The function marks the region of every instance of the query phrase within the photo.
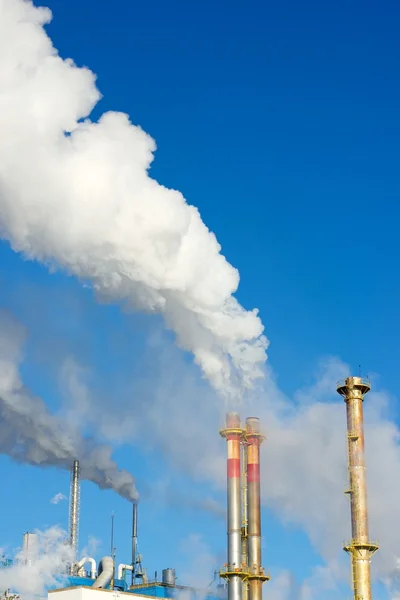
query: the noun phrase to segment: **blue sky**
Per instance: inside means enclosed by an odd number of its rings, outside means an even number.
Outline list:
[[[179,189],[199,209],[207,225],[216,232],[227,258],[240,270],[242,283],[238,295],[245,306],[259,306],[271,341],[270,356],[286,387],[299,380],[318,355],[330,352],[380,373],[387,383],[393,385],[399,322],[394,316],[398,301],[396,201],[399,189],[397,173],[398,106],[400,91],[397,82],[398,43],[395,24],[399,13],[394,3],[386,2],[379,9],[371,3],[279,3],[269,7],[255,1],[245,4],[204,2],[195,9],[185,2],[130,3],[120,0],[111,11],[106,3],[88,1],[83,4],[50,2],[55,18],[49,29],[61,53],[95,70],[103,97],[97,110],[121,109],[157,139],[158,151],[151,173],[164,184]],[[283,374],[290,363],[291,378]],[[359,330],[363,330],[363,343],[359,343]]]
[[[289,394],[308,383],[320,357],[335,354],[355,368],[361,363],[364,373],[379,373],[381,385],[395,394],[400,323],[398,313],[400,289],[398,231],[399,151],[398,6],[393,2],[315,2],[245,3],[204,1],[195,5],[180,1],[141,3],[117,0],[111,5],[100,0],[48,0],[55,17],[48,30],[61,55],[95,71],[103,98],[95,110],[95,116],[108,109],[122,110],[156,139],[158,149],[151,173],[162,184],[180,190],[216,234],[226,257],[242,274],[237,299],[247,308],[258,307],[271,343],[268,354],[282,390]],[[11,310],[29,329],[24,375],[27,385],[53,407],[58,405],[57,364],[70,352],[99,371],[117,388],[132,369],[156,323],[146,317],[122,314],[118,307],[100,305],[75,280],[21,259],[5,242],[0,244],[0,306]],[[225,523],[209,514],[158,503],[151,497],[140,506],[140,547],[150,573],[173,565],[185,573],[194,565],[178,544],[193,531],[201,533],[214,552],[224,557]],[[1,513],[9,515],[2,527],[5,545],[16,546],[24,530],[54,524],[67,525],[67,503],[52,506],[48,500],[58,492],[68,493],[68,473],[17,465],[2,456],[0,462],[7,489],[15,492],[12,507],[6,493],[0,500]],[[129,560],[130,506],[110,492],[99,492],[93,484],[83,483],[81,540],[93,535],[102,541],[100,553],[108,552],[109,516],[115,510],[116,542],[120,560]],[[284,524],[266,510],[264,565],[273,570],[289,568],[301,581],[320,560],[303,531]],[[192,485],[187,473],[171,472],[163,457],[126,443],[115,451],[121,465],[133,472],[144,489],[149,478],[160,480],[167,469],[173,485],[186,489]],[[198,494],[207,494],[207,485],[196,483]]]

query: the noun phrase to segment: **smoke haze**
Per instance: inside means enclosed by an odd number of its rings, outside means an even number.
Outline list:
[[[310,387],[299,389],[291,399],[277,386],[273,372],[269,369],[263,394],[249,402],[241,416],[256,415],[260,417],[266,440],[262,446],[261,479],[263,506],[272,510],[283,523],[299,528],[307,533],[313,547],[326,563],[326,568],[316,570],[311,580],[305,582],[302,591],[304,598],[318,597],[318,588],[349,581],[349,561],[342,549],[343,542],[350,537],[350,511],[347,497],[344,492],[348,485],[346,450],[346,415],[344,402],[335,392],[336,382],[349,374],[349,367],[338,358],[328,357],[320,362]],[[224,411],[212,392],[170,347],[157,351],[152,347],[152,361],[158,365],[150,387],[134,387],[136,421],[130,430],[125,431],[126,438],[151,447],[168,461],[172,469],[185,473],[195,482],[203,479],[219,494],[226,494],[226,446],[217,433],[224,420]],[[400,554],[397,532],[393,525],[400,517],[400,510],[397,499],[400,495],[400,451],[398,445],[400,431],[393,419],[393,398],[380,388],[376,376],[372,380],[372,392],[367,396],[365,406],[366,455],[371,537],[380,541],[380,549],[372,562],[374,580],[391,578],[394,572],[398,573],[397,560]],[[121,420],[128,419],[131,409],[127,402],[118,408]],[[89,415],[93,401],[87,388],[86,396]],[[105,403],[103,415],[107,419],[107,407]],[[151,438],[142,433],[152,430]]]
[[[137,493],[133,478],[127,471],[119,470],[116,464],[111,457],[112,447],[98,444],[93,440],[83,438],[78,429],[64,419],[60,419],[50,413],[42,400],[34,396],[24,387],[19,375],[19,364],[22,358],[22,348],[24,340],[24,329],[4,311],[0,311],[0,453],[5,454],[19,462],[43,466],[50,466],[70,469],[75,458],[80,460],[82,478],[90,480],[103,489],[112,489],[128,500],[137,500]]]
[[[177,344],[193,353],[195,360],[214,387],[222,394],[238,395],[261,376],[267,343],[257,311],[246,311],[233,296],[239,284],[239,273],[227,262],[215,237],[203,223],[196,208],[187,204],[180,192],[165,188],[149,177],[148,171],[154,158],[155,142],[141,129],[131,124],[126,115],[115,112],[105,113],[97,123],[86,119],[100,98],[93,73],[59,57],[42,27],[52,19],[49,9],[35,7],[26,0],[0,0],[0,125],[2,133],[0,143],[0,234],[18,251],[53,268],[60,268],[91,284],[101,298],[143,311],[161,313],[168,328],[175,332]]]
[[[29,565],[24,564],[24,556],[21,552],[16,554],[14,564],[10,567],[0,569],[0,590],[10,589],[19,594],[23,600],[32,600],[39,597],[46,597],[48,587],[59,585],[65,577],[66,567],[72,558],[71,547],[65,543],[66,533],[57,527],[52,527],[43,532],[39,531],[34,532],[38,535],[38,557]]]

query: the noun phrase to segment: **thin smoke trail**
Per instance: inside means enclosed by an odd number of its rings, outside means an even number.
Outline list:
[[[84,438],[78,428],[50,413],[44,402],[30,393],[24,386],[20,378],[19,367],[24,336],[22,328],[7,313],[0,311],[0,453],[5,454],[17,461],[33,465],[48,466],[70,469],[74,460],[79,458],[81,466],[81,477],[92,481],[104,489],[112,489],[130,501],[136,500],[138,496],[133,477],[128,471],[120,470],[111,456],[112,449],[91,439]]]

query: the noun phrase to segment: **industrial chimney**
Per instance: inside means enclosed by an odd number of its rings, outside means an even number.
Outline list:
[[[241,562],[243,570],[248,571],[248,515],[247,508],[248,504],[247,489],[247,446],[245,436],[242,436],[241,451],[241,488],[242,510],[241,512],[242,516],[242,524],[241,535],[242,551]],[[242,600],[248,600],[248,579],[243,577],[242,586]]]
[[[262,600],[262,584],[269,579],[261,565],[261,514],[260,491],[260,446],[264,438],[261,434],[260,429],[260,420],[256,417],[248,417],[246,421],[247,468],[247,513],[248,523],[247,532],[248,554],[248,592],[249,600]]]
[[[343,398],[346,404],[347,422],[348,457],[349,479],[349,488],[347,492],[350,496],[351,506],[351,517],[352,539],[343,549],[351,555],[352,575],[352,581],[354,600],[372,600],[371,589],[370,562],[371,557],[378,549],[378,545],[369,540],[367,497],[364,452],[363,407],[364,395],[370,391],[370,385],[369,381],[360,377],[349,377],[343,382],[338,382],[337,391]]]
[[[30,565],[35,562],[38,556],[39,544],[38,535],[34,533],[26,532],[23,537],[23,543],[22,552],[23,560],[26,565]]]
[[[138,511],[137,502],[133,503],[132,524],[132,559],[131,557],[132,562],[131,583],[132,587],[135,583],[136,570],[137,554],[137,509]]]
[[[70,569],[70,574],[75,574],[75,567],[77,559],[78,549],[79,521],[79,514],[80,508],[79,504],[80,498],[80,480],[79,482],[80,472],[79,461],[75,459],[71,473],[70,493],[69,516],[69,542],[72,549],[72,561]]]
[[[241,442],[243,431],[241,428],[240,418],[237,413],[228,413],[226,417],[226,428],[220,431],[221,436],[227,440],[227,518],[228,540],[228,560],[226,569],[220,574],[228,580],[228,600],[241,600],[242,596],[242,580],[247,575],[243,570],[241,563],[242,551],[242,523],[241,500],[241,463],[240,459],[241,449]]]

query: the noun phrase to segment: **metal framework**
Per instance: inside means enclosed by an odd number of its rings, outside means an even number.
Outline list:
[[[80,501],[80,472],[79,461],[75,459],[71,472],[70,494],[69,509],[69,543],[72,549],[72,562],[70,568],[70,573],[75,575],[75,567],[77,559],[78,551],[79,525]]]
[[[349,475],[349,488],[346,492],[350,496],[351,516],[352,540],[344,546],[344,550],[351,556],[352,587],[355,600],[372,600],[371,587],[370,562],[371,557],[379,548],[378,544],[369,540],[367,493],[364,452],[363,407],[364,395],[370,391],[370,384],[368,380],[360,377],[349,377],[344,381],[337,384],[337,392],[343,397],[346,404],[347,422],[348,467]]]

